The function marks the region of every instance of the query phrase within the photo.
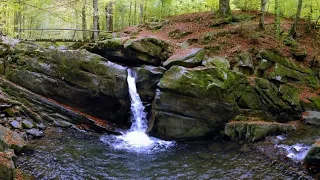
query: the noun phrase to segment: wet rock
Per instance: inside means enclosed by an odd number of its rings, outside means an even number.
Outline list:
[[[2,145],[6,148],[11,148],[16,150],[19,151],[26,147],[26,143],[21,135],[16,132],[9,130],[11,129],[6,128],[1,125],[0,126],[0,140]]]
[[[162,67],[158,67],[146,65],[143,65],[145,66],[134,68],[134,69],[136,73],[136,84],[138,92],[143,102],[146,102],[151,103],[153,100],[155,95],[155,91],[158,83],[162,77],[165,71],[166,70]]]
[[[213,57],[215,58],[210,58],[203,60],[202,65],[204,65],[206,67],[215,67],[223,69],[230,69],[230,64],[228,60],[224,58],[218,57]]]
[[[316,111],[307,111],[303,113],[303,119],[306,124],[314,125],[319,126],[320,126],[320,112]]]
[[[55,120],[54,123],[55,126],[65,128],[69,128],[75,125],[73,125],[73,124],[67,121],[59,120]]]
[[[22,123],[22,127],[25,129],[30,129],[34,127],[34,126],[33,122],[32,122],[28,120],[23,120]]]
[[[26,132],[31,135],[35,137],[43,137],[44,135],[43,131],[38,130],[38,129],[33,128],[26,131]]]
[[[289,124],[275,123],[259,121],[254,121],[250,122],[235,122],[227,123],[225,126],[224,134],[231,138],[232,140],[236,140],[245,139],[245,140],[253,142],[264,138],[270,135],[277,135],[287,133],[289,133],[295,130],[297,128],[293,125]]]
[[[320,142],[318,139],[317,142],[311,146],[311,147],[306,156],[304,160],[305,165],[310,169],[315,170],[320,170]]]
[[[199,66],[204,58],[205,53],[203,49],[201,48],[192,48],[194,49],[190,49],[184,50],[175,54],[168,59],[163,63],[163,65],[165,68],[169,68],[175,65],[187,67],[194,67]]]
[[[37,127],[42,130],[43,130],[47,127],[42,123],[38,124],[37,123]]]
[[[17,129],[21,129],[22,127],[20,123],[18,121],[14,120],[15,121],[10,122],[10,124],[13,128]]]

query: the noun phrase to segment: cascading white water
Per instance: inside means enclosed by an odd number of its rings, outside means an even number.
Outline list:
[[[128,69],[128,77],[127,79],[129,91],[131,102],[131,111],[133,116],[132,117],[132,125],[130,129],[130,131],[141,132],[145,132],[147,129],[147,122],[146,117],[145,108],[143,105],[139,95],[137,91],[135,79],[136,77],[136,73],[130,69]]]
[[[146,118],[147,114],[144,107],[139,95],[137,91],[135,79],[137,74],[132,70],[128,68],[128,76],[127,80],[129,89],[129,93],[131,102],[131,109],[132,115],[131,119],[132,125],[128,132],[121,136],[105,136],[100,139],[110,145],[116,149],[123,149],[131,151],[140,152],[144,152],[149,153],[154,152],[158,150],[163,150],[168,148],[174,145],[174,142],[170,141],[165,141],[146,135],[146,131],[148,127]]]

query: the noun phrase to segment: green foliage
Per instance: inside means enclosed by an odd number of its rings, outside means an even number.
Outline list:
[[[32,38],[39,37],[41,33],[42,38],[60,37],[63,38],[71,38],[74,32],[69,31],[61,32],[54,31],[50,32],[32,31],[19,31],[20,28],[26,29],[31,28],[45,28],[49,29],[56,28],[61,28],[82,29],[84,15],[87,29],[92,29],[93,19],[93,4],[92,0],[6,0],[0,2],[0,32],[10,36],[16,37],[20,32],[21,38]],[[100,30],[106,30],[106,9],[109,2],[112,2],[112,9],[113,25],[115,30],[128,26],[149,22],[156,22],[161,20],[165,17],[180,14],[207,11],[217,11],[219,7],[219,0],[99,0],[99,24]],[[316,21],[320,15],[320,4],[319,0],[304,0],[301,17],[312,21]],[[282,0],[277,10],[281,17],[294,17],[297,5],[297,0]],[[231,9],[248,10],[260,10],[260,0],[231,0]],[[266,9],[267,12],[276,13],[275,0],[269,0]],[[75,37],[78,39],[82,37],[83,32],[76,32]],[[88,33],[90,38],[93,33]]]

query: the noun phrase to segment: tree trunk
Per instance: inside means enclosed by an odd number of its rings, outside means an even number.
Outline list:
[[[137,0],[135,0],[134,9],[134,20],[133,24],[136,25],[137,23],[136,19],[137,21]]]
[[[219,14],[223,16],[226,16],[231,15],[230,0],[219,0]]]
[[[99,14],[98,7],[98,0],[93,0],[93,28],[94,32],[93,34],[94,40],[98,40],[99,38],[99,31],[98,33],[99,27],[99,19],[98,12]]]
[[[280,11],[279,4],[279,0],[275,0],[275,11],[276,15],[275,20],[275,24],[276,34],[277,38],[279,38],[281,33],[280,20]]]
[[[140,11],[139,24],[143,24],[144,22],[144,6],[145,0],[141,1],[143,2],[140,2]]]
[[[83,36],[83,40],[86,40],[87,38],[87,30],[86,32],[87,28],[86,15],[86,8],[87,0],[83,0],[82,9],[82,13],[81,11],[82,15],[82,30],[85,30],[82,32]]]
[[[131,24],[132,22],[132,3],[133,5],[132,0],[130,2],[129,16],[129,26],[133,25]]]
[[[259,27],[263,30],[265,29],[264,19],[266,6],[267,2],[267,0],[261,0],[261,14],[259,23]]]
[[[298,20],[301,14],[302,6],[302,0],[299,0],[298,3],[297,11],[294,22],[291,27],[290,31],[288,35],[288,37],[294,38],[296,35],[296,29],[298,22]]]
[[[109,31],[113,31],[114,27],[113,29],[113,4],[114,4],[112,0],[111,1],[107,3],[106,10],[106,30]]]

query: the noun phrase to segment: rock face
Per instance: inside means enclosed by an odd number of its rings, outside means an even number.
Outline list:
[[[17,62],[10,62],[6,75],[9,80],[19,85],[36,93],[53,99],[84,111],[88,113],[107,120],[121,124],[126,119],[129,108],[128,88],[126,80],[127,76],[127,68],[111,62],[104,58],[98,55],[90,53],[86,50],[74,51],[44,50],[44,51],[37,52],[36,56],[26,56],[19,54],[15,56],[15,61],[22,61],[21,65],[13,64]]]
[[[130,40],[126,40],[118,38],[113,39],[109,39],[90,46],[81,47],[91,52],[98,54],[112,61],[128,65],[140,65],[144,64],[153,65],[160,65],[162,61],[166,60],[172,53],[172,48],[170,44],[162,40],[153,38],[146,38]]]
[[[297,128],[293,125],[289,124],[274,123],[266,122],[259,121],[259,122],[252,121],[254,122],[235,122],[227,123],[225,127],[224,134],[231,138],[233,140],[237,140],[244,139],[252,142],[265,138],[266,136],[273,135],[286,134],[291,132],[295,130]]]

